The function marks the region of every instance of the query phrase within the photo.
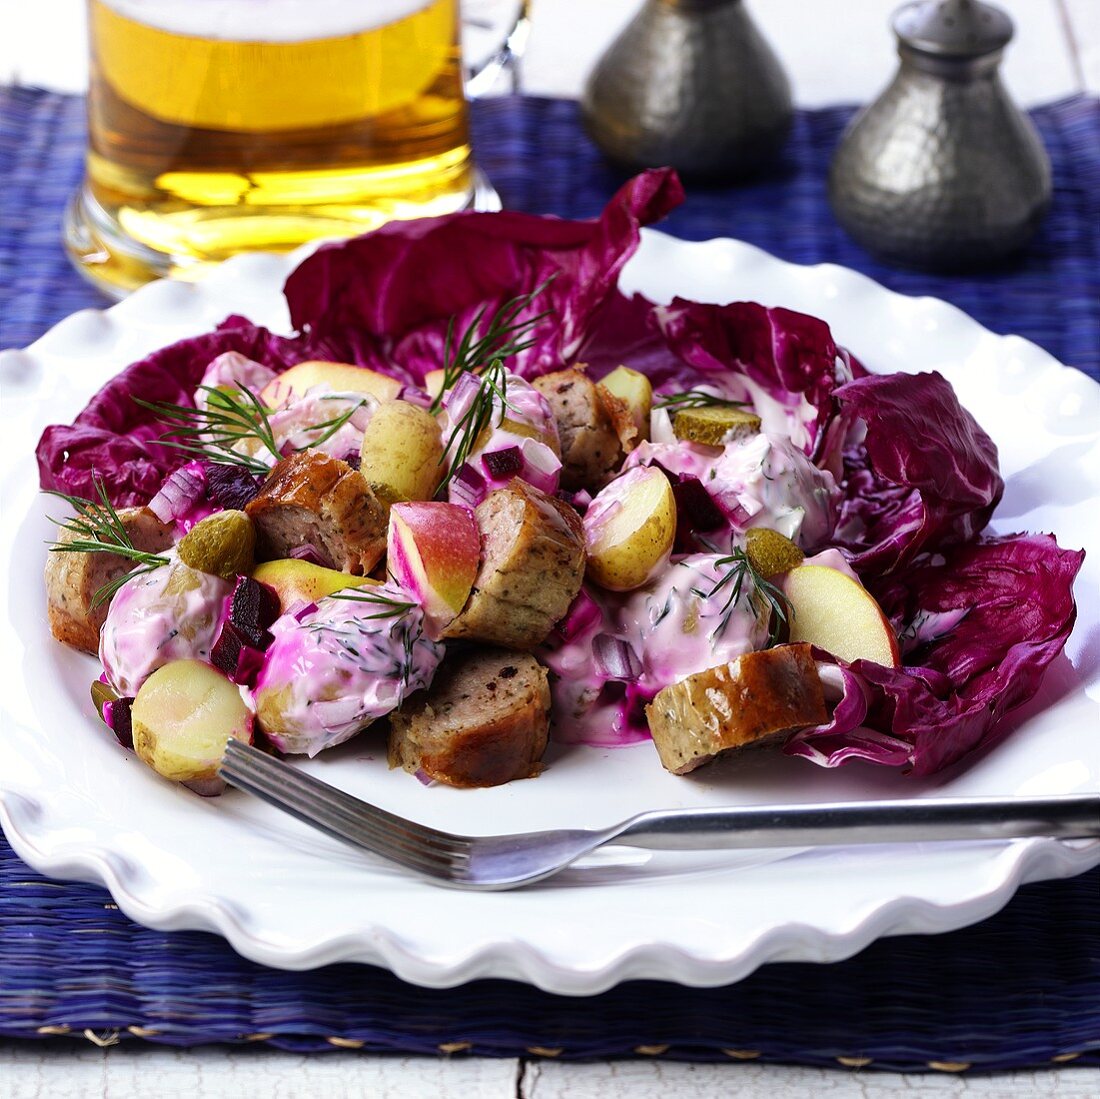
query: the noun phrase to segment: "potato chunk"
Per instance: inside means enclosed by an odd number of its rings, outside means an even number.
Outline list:
[[[618,477],[603,489],[590,504],[583,521],[586,543],[588,577],[599,585],[612,591],[629,591],[644,585],[664,567],[672,550],[677,524],[676,504],[669,480],[659,468],[639,466]]]
[[[444,450],[439,422],[428,412],[406,401],[394,400],[381,404],[373,413],[366,427],[361,448],[361,472],[375,494],[387,503],[430,500],[444,471],[441,462]]]
[[[208,664],[194,660],[178,660],[160,667],[140,687],[131,709],[134,749],[138,756],[162,777],[178,782],[208,781],[214,779],[229,737],[251,743],[253,716],[236,685]]]

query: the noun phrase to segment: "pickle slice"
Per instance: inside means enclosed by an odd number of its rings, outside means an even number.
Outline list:
[[[753,569],[766,580],[800,566],[804,559],[804,553],[793,542],[778,532],[769,528],[750,528],[746,533],[746,554]]]
[[[101,680],[96,679],[90,684],[90,694],[97,713],[103,719],[104,705],[118,700],[119,696],[111,686]]]
[[[760,431],[761,421],[757,415],[732,406],[706,406],[697,408],[687,409],[675,413],[673,420],[673,432],[678,439],[717,447]]]
[[[249,517],[242,511],[226,510],[211,515],[197,523],[184,537],[179,544],[179,557],[183,563],[197,570],[231,580],[236,576],[250,573],[254,565],[255,543],[255,530]]]

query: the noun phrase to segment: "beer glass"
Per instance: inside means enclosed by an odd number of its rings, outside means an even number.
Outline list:
[[[471,207],[493,208],[495,195],[474,168],[470,150],[459,40],[458,0],[88,0],[90,71],[86,175],[66,213],[63,238],[77,270],[116,298],[156,276],[199,277],[209,265],[248,250],[287,251],[315,238],[351,236],[390,220],[443,214]]]

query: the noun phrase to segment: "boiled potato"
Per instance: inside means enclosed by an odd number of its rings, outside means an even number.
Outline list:
[[[207,781],[217,778],[216,771],[230,736],[250,744],[252,735],[253,716],[236,685],[208,664],[195,660],[178,660],[164,665],[152,673],[139,689],[132,708],[133,743],[136,754],[162,777],[179,782]]]
[[[665,566],[672,549],[677,523],[676,506],[670,483],[661,470],[650,467],[635,467],[613,481],[594,498],[584,517],[588,577],[602,587],[616,591],[628,591],[642,586]]]
[[[361,448],[361,472],[376,495],[386,503],[428,500],[432,497],[443,472],[441,461],[444,450],[441,429],[435,417],[425,410],[405,401],[395,400],[380,404],[368,421]]]
[[[251,519],[241,510],[225,510],[210,515],[199,522],[184,536],[179,545],[180,560],[185,564],[200,571],[232,580],[238,575],[247,575],[254,566],[256,535]]]
[[[615,397],[624,402],[638,432],[637,441],[649,440],[649,423],[652,404],[652,387],[648,377],[639,372],[620,365],[603,378],[600,383]]]

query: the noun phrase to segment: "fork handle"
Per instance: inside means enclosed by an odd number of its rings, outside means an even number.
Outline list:
[[[796,806],[752,806],[718,809],[690,809],[643,813],[629,820],[605,842],[656,849],[752,848],[1034,837],[1076,838],[1100,836],[1100,793],[1040,797],[923,799],[903,802],[878,801]]]

